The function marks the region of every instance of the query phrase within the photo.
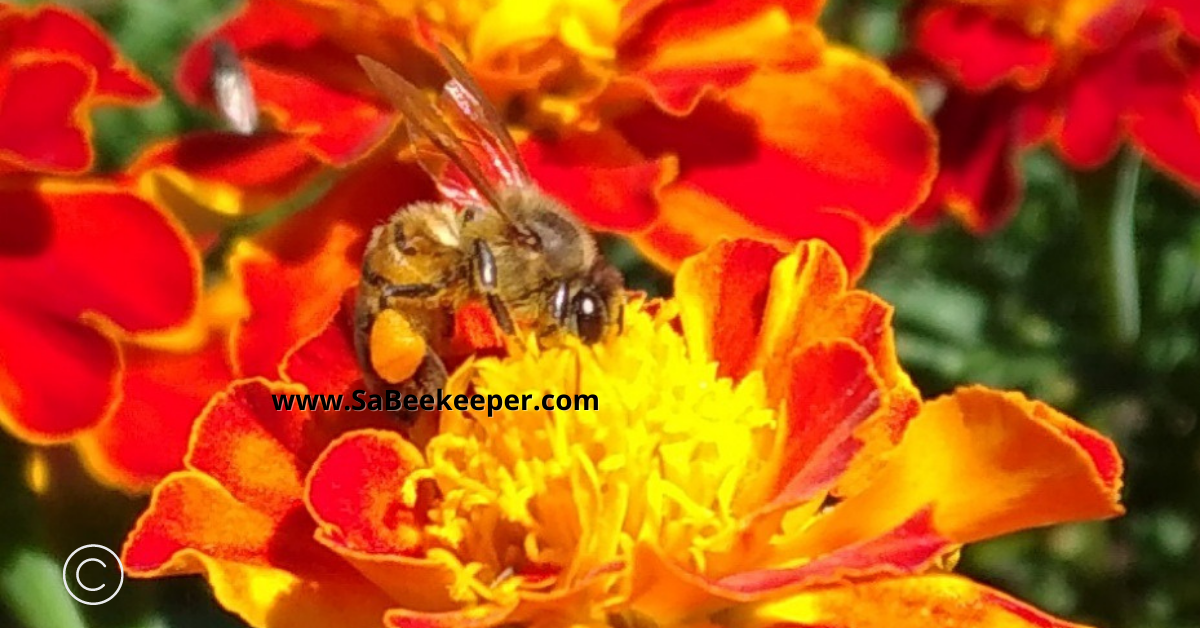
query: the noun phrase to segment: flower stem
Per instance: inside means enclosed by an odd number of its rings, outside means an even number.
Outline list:
[[[1134,216],[1142,158],[1133,150],[1124,150],[1097,171],[1076,173],[1077,197],[1084,223],[1084,233],[1094,261],[1095,275],[1103,305],[1104,331],[1108,344],[1120,351],[1128,350],[1136,341],[1140,333],[1141,313],[1135,242],[1135,223]]]

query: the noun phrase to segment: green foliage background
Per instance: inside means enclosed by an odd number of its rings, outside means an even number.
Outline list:
[[[1084,235],[1094,214],[1078,203],[1076,178],[1049,154],[1034,153],[1024,163],[1028,189],[1024,206],[1010,225],[987,239],[976,239],[950,223],[924,233],[906,228],[890,236],[876,253],[864,284],[895,304],[900,358],[928,397],[970,382],[1022,390],[1084,420],[1116,439],[1127,464],[1125,500],[1130,514],[1112,522],[1074,525],[1024,533],[967,547],[961,570],[1064,617],[1108,627],[1181,628],[1200,626],[1200,430],[1197,426],[1200,393],[1200,201],[1147,167],[1139,184],[1136,209],[1137,274],[1142,308],[1142,336],[1129,348],[1105,341],[1106,307],[1095,286],[1101,268]],[[101,607],[78,607],[57,590],[57,561],[83,543],[100,542],[115,548],[145,501],[97,489],[79,470],[69,450],[50,450],[49,459],[66,480],[48,500],[23,493],[22,466],[29,450],[0,435],[0,591],[10,604],[0,607],[0,626],[28,624],[30,628],[234,627],[240,624],[217,606],[200,580],[129,581],[116,601]],[[72,3],[97,19],[135,63],[164,87],[168,97],[150,109],[102,111],[96,120],[102,168],[117,168],[154,138],[216,123],[210,115],[185,108],[171,92],[173,68],[184,46],[231,8],[226,0],[83,0]],[[824,17],[829,35],[881,56],[893,50],[902,36],[898,24],[899,1],[832,1]],[[670,279],[644,263],[630,247],[610,237],[605,246],[635,286],[660,294],[670,292]]]

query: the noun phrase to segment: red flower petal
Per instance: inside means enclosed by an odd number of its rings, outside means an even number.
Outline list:
[[[1015,92],[1001,89],[977,95],[956,91],[950,93],[934,119],[942,140],[940,158],[942,166],[927,204],[930,209],[939,210],[944,206],[974,232],[983,233],[1002,226],[1016,210],[1021,192],[1021,180],[1018,168],[1014,117],[1018,116],[1019,96]]]
[[[181,58],[177,79],[181,93],[192,102],[212,103],[209,81],[212,59],[211,44],[218,37],[226,39],[238,50],[260,107],[273,117],[280,130],[302,137],[314,155],[325,161],[340,165],[355,161],[366,154],[387,135],[394,122],[390,109],[381,105],[352,54],[328,41],[321,26],[286,4],[272,0],[257,0],[247,4],[241,12],[211,35],[196,42]]]
[[[532,140],[522,144],[522,155],[535,181],[554,197],[564,202],[573,213],[596,228],[620,231],[634,231],[649,225],[658,212],[657,192],[677,173],[674,164],[668,160],[648,161],[614,132],[599,132],[591,134],[578,134],[548,142]]]
[[[1045,80],[1055,62],[1055,49],[1052,41],[1029,34],[1023,25],[1001,18],[984,8],[954,4],[936,4],[917,14],[913,46],[952,74],[957,83],[968,91],[985,91],[1010,81],[1025,89],[1039,85]]]
[[[127,539],[121,558],[127,572],[136,578],[204,572],[223,606],[242,617],[248,624],[268,628],[284,628],[296,626],[377,625],[390,601],[377,589],[332,554],[311,540],[312,526],[301,506],[283,515],[265,513],[231,495],[212,478],[196,472],[183,472],[171,475],[156,488],[149,507]]]
[[[1181,55],[1172,55],[1161,48],[1146,51],[1138,57],[1139,83],[1127,122],[1132,139],[1155,165],[1195,189],[1200,191],[1200,163],[1196,158],[1200,145],[1200,92],[1200,50],[1184,47]]]
[[[307,484],[307,502],[311,513],[318,526],[318,533],[327,543],[370,554],[419,555],[423,553],[422,540],[421,513],[403,501],[403,489],[409,474],[414,470],[425,466],[423,454],[396,432],[377,430],[361,430],[345,434],[331,444],[314,465]]]
[[[95,77],[86,67],[71,59],[30,59],[20,64],[0,68],[0,159],[22,170],[53,173],[81,173],[92,165],[93,153],[89,141],[90,124],[82,108],[83,101],[93,88]]]
[[[64,55],[78,60],[96,71],[96,95],[100,100],[131,104],[142,103],[157,97],[159,91],[149,80],[119,56],[103,32],[86,18],[70,10],[61,7],[45,6],[32,11],[13,29],[9,46],[12,51],[35,50],[57,55]]]
[[[1194,39],[1200,40],[1200,6],[1190,0],[1151,0],[1151,6],[1178,21],[1188,35]]]
[[[703,101],[690,116],[678,119],[646,108],[619,123],[627,138],[648,155],[678,155],[681,175],[662,192],[662,218],[640,241],[658,248],[658,259],[669,265],[722,237],[763,237],[786,242],[813,237],[825,238],[837,247],[857,274],[866,262],[862,243],[872,241],[915,208],[926,195],[934,175],[933,137],[907,91],[877,66],[844,50],[829,48],[814,67],[793,71],[763,71],[727,93],[724,103]],[[828,141],[832,133],[840,140]]]
[[[285,358],[280,370],[287,380],[303,384],[310,390],[323,394],[336,394],[346,390],[354,384],[362,381],[362,371],[354,352],[352,309],[353,300],[349,294],[335,315],[311,338],[300,342]]]
[[[125,543],[123,561],[132,576],[147,577],[184,573],[206,573],[221,603],[254,625],[276,627],[349,621],[366,625],[379,621],[390,600],[344,562],[312,539],[315,527],[302,502],[304,478],[312,462],[332,437],[331,426],[320,423],[308,412],[275,410],[272,394],[303,394],[304,387],[250,379],[234,384],[225,392],[217,395],[196,423],[193,444],[186,463],[191,470],[173,474],[156,487],[150,505]]]
[[[5,423],[24,437],[39,440],[61,440],[93,425],[111,411],[112,394],[119,376],[116,349],[94,329],[97,324],[134,333],[158,330],[183,323],[193,312],[199,288],[198,258],[176,226],[156,208],[118,188],[101,185],[44,182],[35,188],[8,187],[0,190],[0,202],[8,236],[0,236],[0,357],[0,395]],[[72,395],[62,395],[62,381],[71,381]]]
[[[872,371],[869,355],[855,345],[845,341],[816,344],[793,354],[791,361],[792,378],[786,400],[786,439],[782,456],[784,464],[779,472],[777,492],[768,508],[786,507],[812,499],[830,488],[846,471],[863,444],[855,435],[855,430],[882,409],[884,398],[883,384]]]
[[[85,461],[101,479],[128,490],[147,491],[171,472],[182,469],[193,424],[211,398],[233,380],[227,338],[215,333],[204,346],[194,351],[174,353],[128,345],[122,347],[124,367],[121,397],[111,416],[87,434],[82,444]]]

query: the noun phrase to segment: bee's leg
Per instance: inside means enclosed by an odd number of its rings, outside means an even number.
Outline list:
[[[474,245],[474,256],[475,274],[481,291],[485,294],[488,305],[496,319],[498,324],[506,334],[511,335],[515,333],[515,328],[507,308],[497,293],[497,272],[495,258],[487,244],[482,240],[475,240]]]

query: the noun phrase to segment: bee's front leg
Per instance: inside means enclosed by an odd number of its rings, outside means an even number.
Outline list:
[[[507,308],[498,293],[497,267],[493,253],[487,243],[482,240],[475,240],[474,245],[474,263],[475,277],[480,291],[484,294],[489,307],[496,319],[498,324],[503,331],[510,336],[515,333],[515,328]]]

